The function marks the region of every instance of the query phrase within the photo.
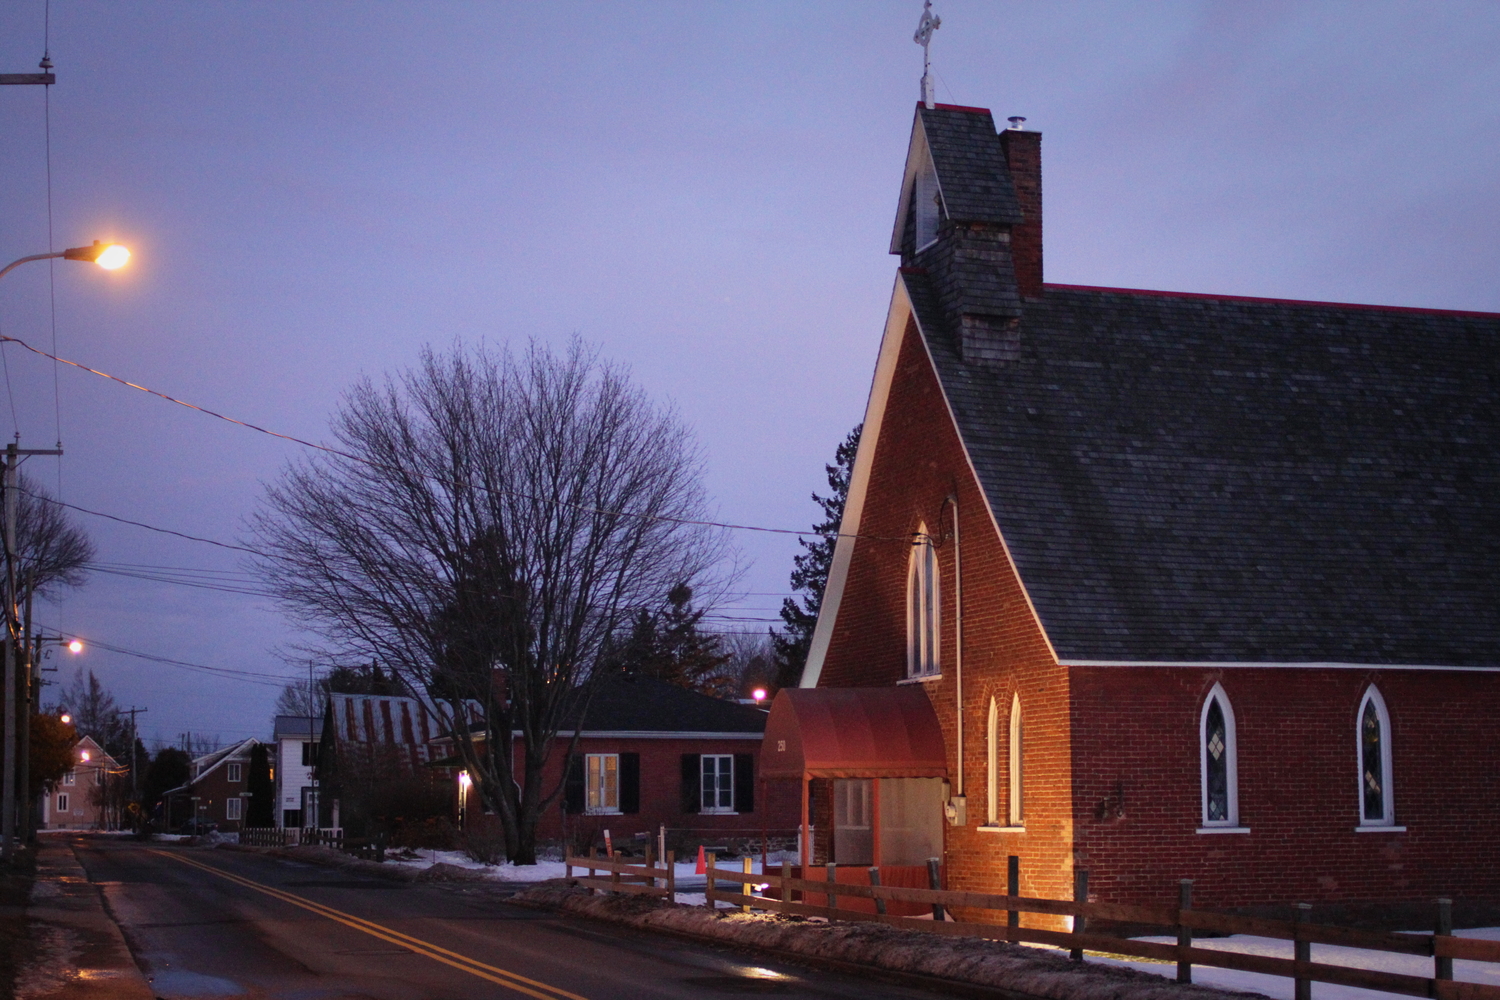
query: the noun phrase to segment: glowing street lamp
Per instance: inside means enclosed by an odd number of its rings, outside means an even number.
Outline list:
[[[17,259],[0,270],[0,278],[22,264],[34,261],[59,258],[77,261],[92,262],[107,270],[114,270],[123,266],[131,256],[129,249],[120,244],[97,241],[88,246],[71,248],[61,251],[27,256]]]
[[[71,716],[65,713],[60,716],[60,722],[64,724],[71,724],[72,720]]]
[[[756,703],[759,704],[764,701],[767,696],[767,690],[761,686],[752,691],[752,696]]]
[[[68,650],[74,654],[78,654],[83,651],[84,645],[81,641],[82,640],[74,639],[67,644]]]

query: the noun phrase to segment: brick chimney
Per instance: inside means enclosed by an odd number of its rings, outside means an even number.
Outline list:
[[[1012,126],[998,132],[1024,221],[1011,229],[1011,249],[1018,292],[1023,298],[1038,298],[1042,296],[1043,271],[1042,188],[1040,154],[1041,133],[1022,129],[1025,118],[1011,118]]]

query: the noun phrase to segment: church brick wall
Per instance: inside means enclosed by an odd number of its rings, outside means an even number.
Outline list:
[[[943,501],[954,494],[959,505],[963,572],[966,826],[946,828],[945,862],[949,889],[1004,892],[1008,854],[1022,857],[1022,892],[1042,896],[1070,896],[1073,810],[1071,800],[1068,673],[1057,665],[1016,577],[972,473],[917,331],[909,325],[903,340],[875,453],[860,528],[856,545],[819,686],[871,687],[898,684],[906,674],[906,582],[911,536],[922,522],[936,540],[941,576],[942,677],[921,683],[933,704],[948,745],[951,791],[956,793],[955,616],[951,509]],[[1002,825],[1006,817],[1009,714],[1013,694],[1019,690],[1025,719],[1026,833],[980,832],[986,818],[986,727],[990,697],[999,702],[999,814]]]
[[[1182,877],[1195,879],[1195,906],[1278,909],[1298,901],[1342,908],[1356,916],[1372,902],[1453,897],[1460,909],[1476,900],[1500,900],[1500,844],[1490,828],[1500,811],[1500,789],[1495,781],[1500,753],[1490,736],[1500,703],[1500,675],[1383,669],[1072,668],[1073,776],[1078,867],[1090,869],[1091,891],[1101,901],[1173,903]],[[1250,834],[1196,834],[1202,823],[1198,724],[1203,701],[1216,681],[1225,688],[1236,718],[1240,825]],[[1373,680],[1390,710],[1395,822],[1407,832],[1354,832],[1359,820],[1356,718],[1365,689]]]

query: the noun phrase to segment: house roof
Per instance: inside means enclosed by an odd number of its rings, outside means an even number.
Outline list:
[[[1019,360],[995,368],[963,363],[924,275],[907,270],[901,277],[950,409],[992,513],[1055,651],[1064,661],[1317,662],[1465,666],[1500,666],[1500,361],[1500,316],[1052,285],[1021,319]]]
[[[205,777],[224,763],[235,759],[246,760],[250,750],[261,742],[255,738],[248,738],[240,742],[211,752],[194,759],[192,763],[195,776],[192,780],[195,782]]]
[[[279,739],[285,737],[308,737],[310,730],[314,737],[321,735],[323,719],[321,715],[311,720],[306,716],[294,715],[276,715],[274,726],[274,738]]]
[[[618,676],[606,680],[595,692],[589,704],[582,729],[589,732],[756,733],[764,732],[768,713],[760,708],[702,694],[662,680],[643,676]],[[576,715],[569,720],[565,729],[576,724]]]

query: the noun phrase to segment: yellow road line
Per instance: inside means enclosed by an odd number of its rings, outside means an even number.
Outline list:
[[[396,930],[271,886],[266,885],[176,853],[151,849],[151,853],[178,861],[350,927],[390,943],[395,944],[480,978],[541,1000],[587,1000],[579,995],[473,959]]]

